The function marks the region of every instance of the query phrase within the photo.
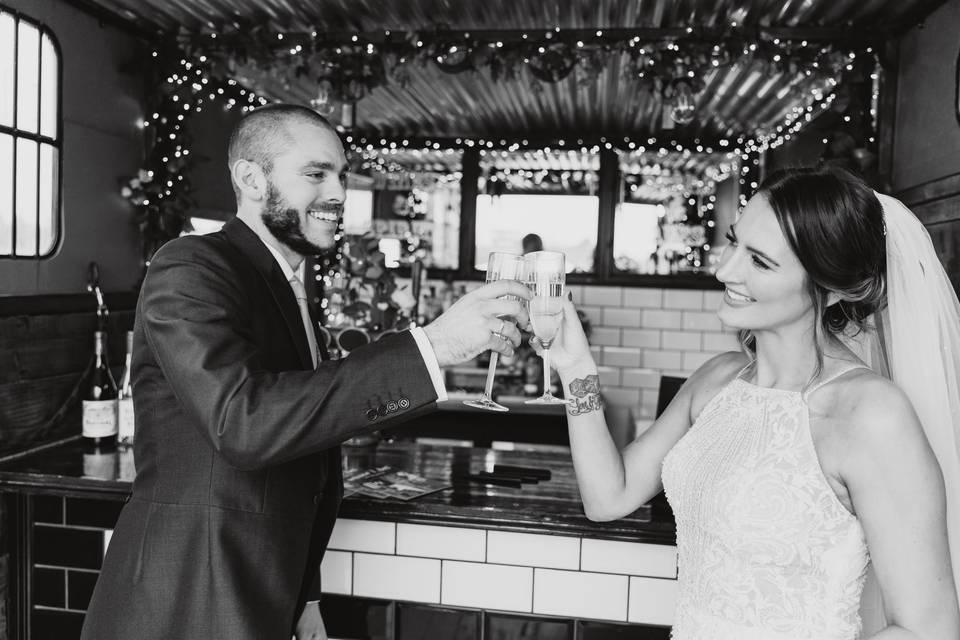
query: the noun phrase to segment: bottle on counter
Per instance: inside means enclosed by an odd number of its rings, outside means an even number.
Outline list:
[[[103,480],[116,480],[118,475],[118,451],[115,442],[106,442],[102,443],[90,442],[85,438],[83,453],[83,476]]]
[[[118,390],[109,367],[107,354],[106,335],[105,331],[96,331],[94,335],[94,352],[95,362],[82,399],[82,436],[85,444],[98,448],[115,446],[117,437],[118,425],[117,402]]]
[[[133,331],[126,331],[126,349],[125,362],[118,393],[117,407],[118,419],[118,443],[125,445],[131,445],[133,441],[135,428],[135,422],[133,404],[131,376],[131,368],[133,344]]]

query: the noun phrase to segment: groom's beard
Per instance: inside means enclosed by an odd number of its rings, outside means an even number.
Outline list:
[[[304,256],[310,256],[323,253],[325,249],[313,243],[305,237],[302,229],[301,218],[301,212],[290,206],[272,181],[268,180],[267,189],[267,199],[260,217],[267,228],[276,239],[299,255]]]

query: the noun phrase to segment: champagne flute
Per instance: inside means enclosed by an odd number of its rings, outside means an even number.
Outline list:
[[[540,397],[525,402],[528,404],[566,404],[566,400],[553,396],[550,391],[550,364],[549,349],[559,330],[563,317],[563,299],[565,280],[565,257],[563,253],[548,251],[529,252],[525,257],[525,280],[533,295],[528,304],[530,321],[534,334],[543,346],[542,354],[544,378],[544,392]]]
[[[524,268],[524,258],[518,255],[504,252],[490,252],[488,259],[486,277],[487,284],[498,280],[521,280]],[[494,411],[507,412],[508,408],[492,400],[492,389],[499,356],[498,352],[491,350],[490,361],[483,394],[479,399],[462,401],[469,406]],[[504,298],[516,298],[513,296],[504,296]]]

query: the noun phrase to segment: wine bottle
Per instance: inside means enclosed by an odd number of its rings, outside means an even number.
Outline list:
[[[87,444],[99,447],[115,445],[118,426],[117,413],[117,387],[108,364],[106,340],[106,332],[96,331],[94,335],[94,347],[95,363],[86,387],[82,402],[82,436]]]
[[[112,481],[117,479],[118,471],[118,450],[114,443],[99,444],[90,442],[87,438],[83,450],[83,477]]]
[[[125,362],[118,394],[118,440],[120,444],[129,445],[133,443],[135,423],[133,404],[131,376],[131,368],[133,344],[133,331],[126,331],[126,349]]]

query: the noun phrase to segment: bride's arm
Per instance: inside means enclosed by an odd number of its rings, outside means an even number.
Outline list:
[[[707,362],[689,378],[656,422],[621,452],[611,436],[603,411],[597,366],[592,357],[573,305],[566,303],[562,328],[551,349],[551,359],[559,373],[566,398],[572,402],[567,409],[568,430],[574,467],[586,515],[592,520],[603,521],[612,520],[628,515],[655,496],[661,489],[661,467],[664,457],[688,429],[691,423],[691,409],[698,391],[716,385],[720,378],[728,379],[735,368],[743,366],[744,357],[738,353],[722,354]]]
[[[882,593],[889,626],[868,640],[940,640],[960,637],[960,611],[952,572],[946,525],[945,491],[939,467],[909,400],[896,386],[886,380],[870,380],[857,390],[858,401],[848,428],[848,451],[841,470],[857,515],[865,530],[868,548]]]

